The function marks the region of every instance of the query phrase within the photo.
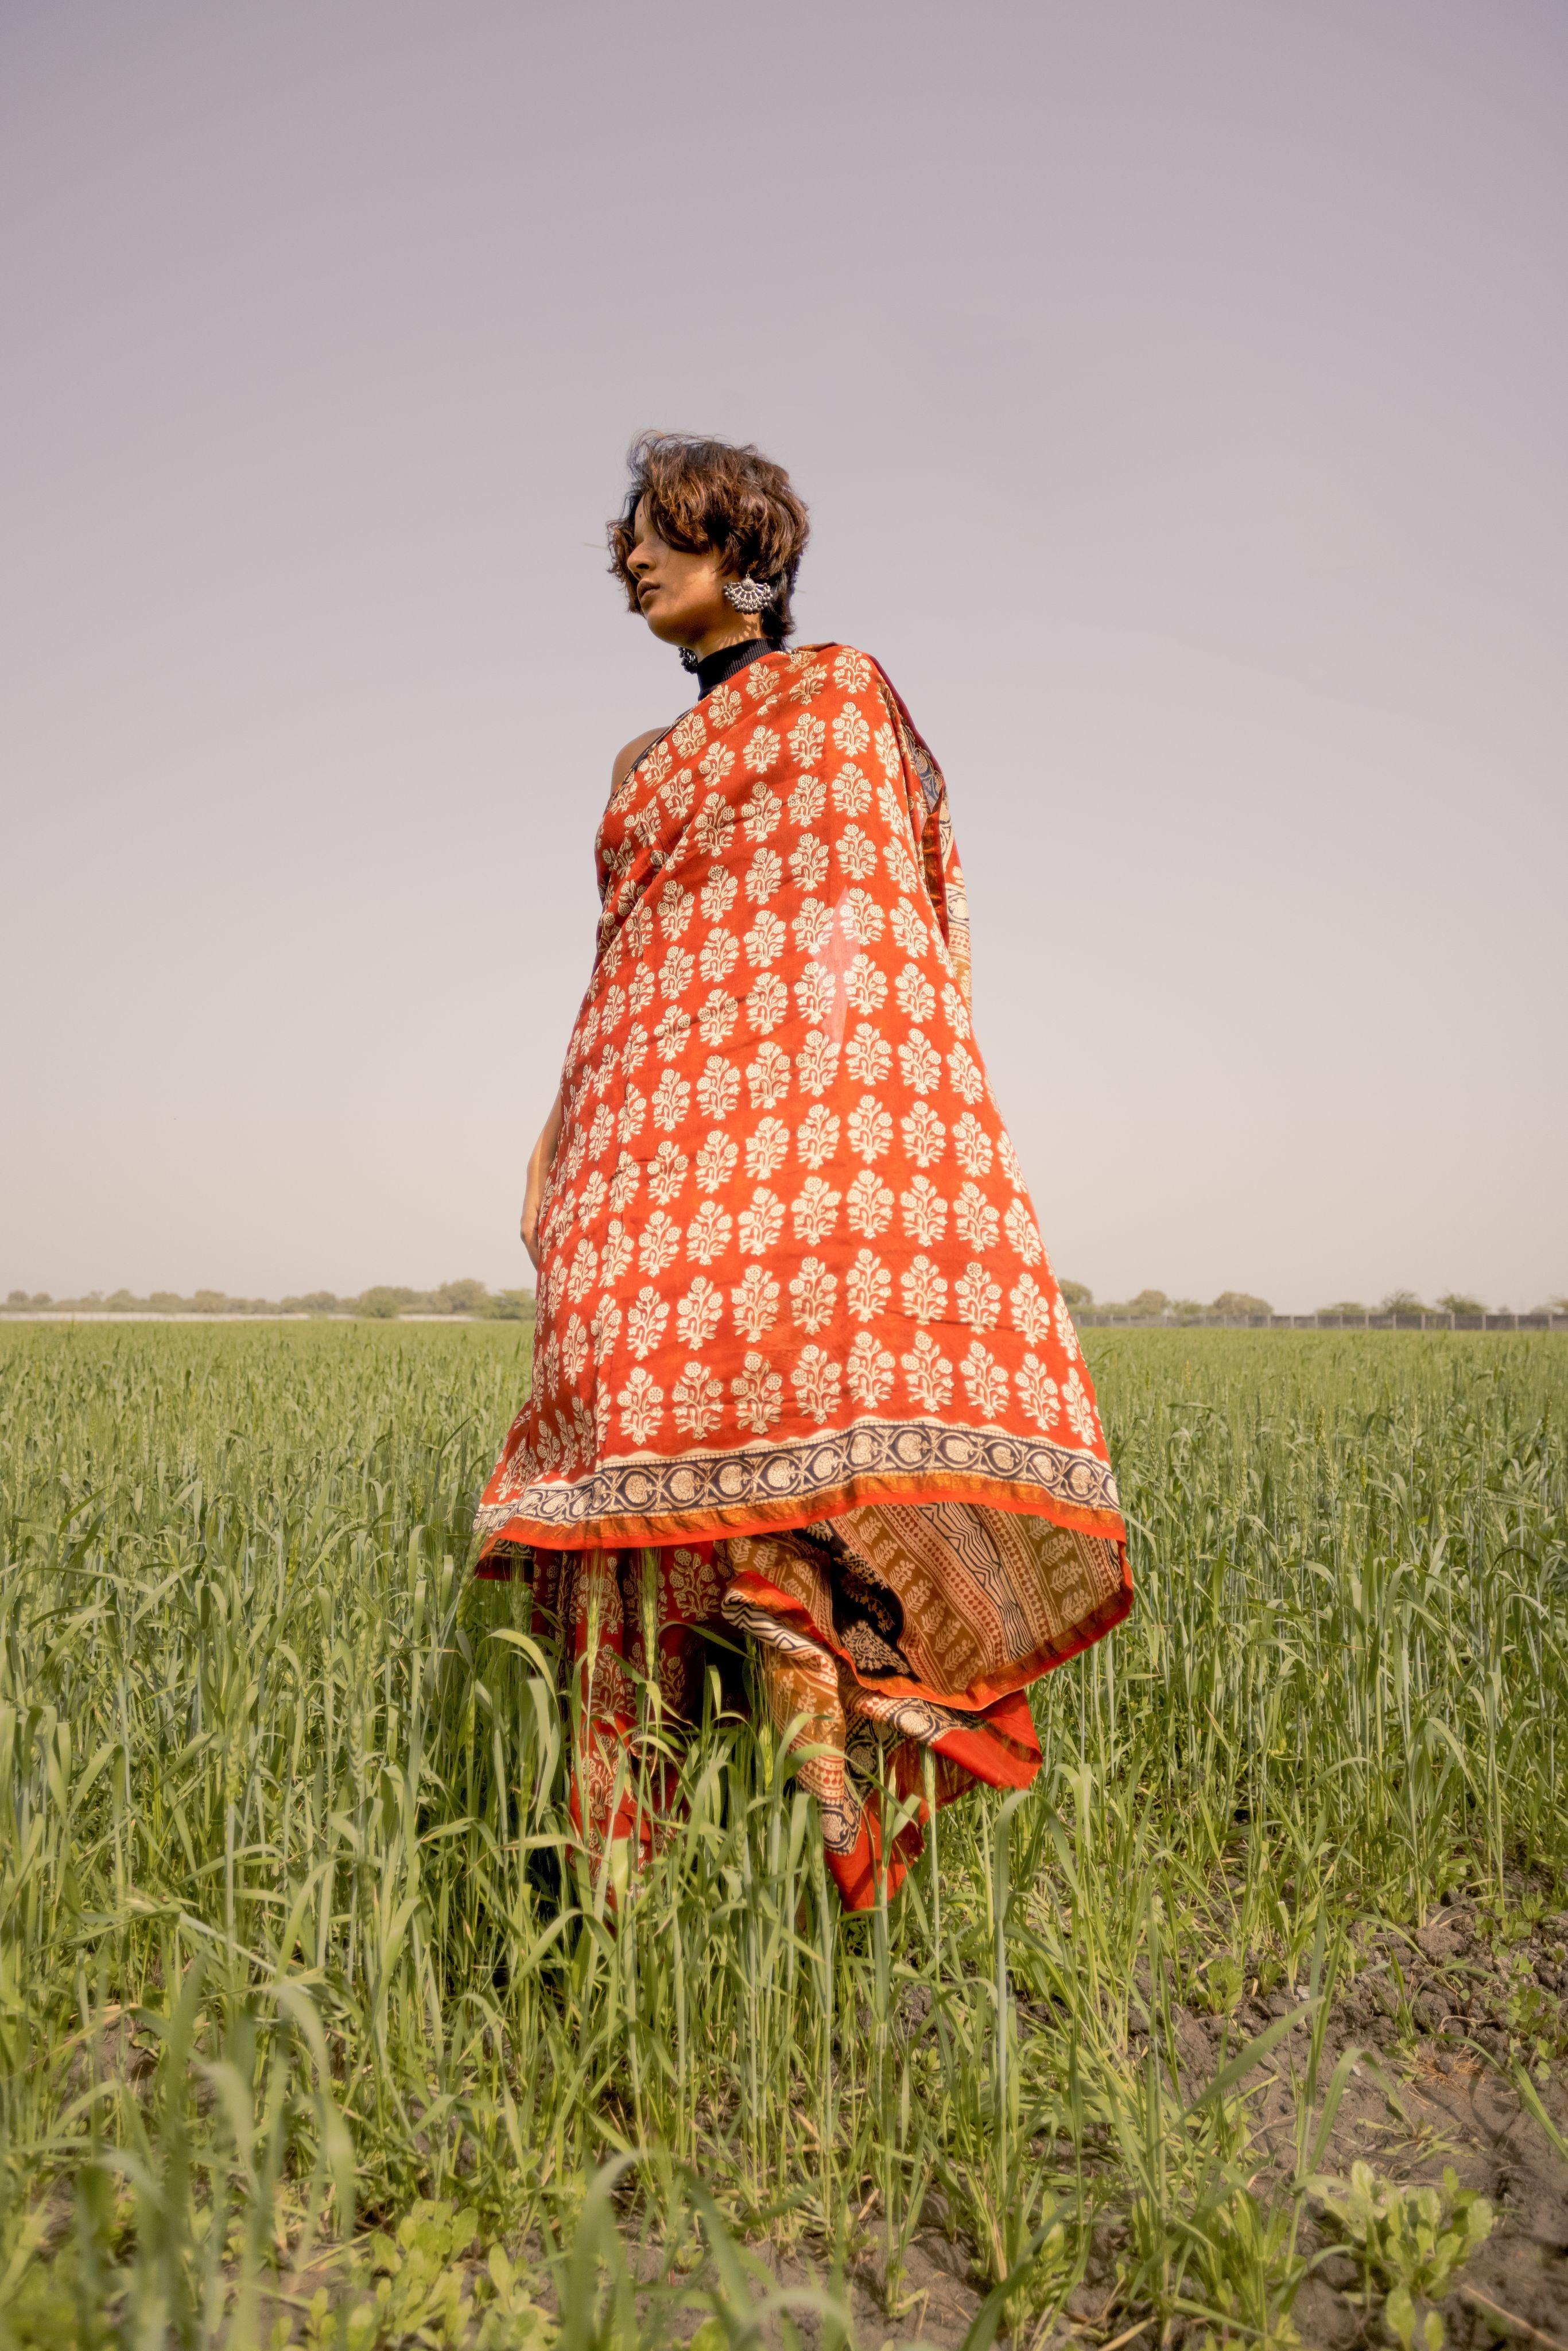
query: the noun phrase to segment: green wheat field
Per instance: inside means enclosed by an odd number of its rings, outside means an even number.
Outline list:
[[[1568,1876],[1563,1705],[1568,1690],[1568,1347],[1553,1338],[1144,1332],[1086,1333],[1132,1527],[1138,1601],[1126,1627],[1035,1689],[1046,1767],[1031,1792],[946,1811],[911,1883],[886,1912],[846,1920],[826,1884],[815,1826],[769,1733],[727,1711],[716,1670],[669,1841],[618,1913],[574,1844],[564,1803],[571,1738],[519,1593],[470,1580],[469,1513],[528,1376],[526,1329],[355,1326],[26,1329],[0,1332],[0,2343],[79,2345],[623,2345],[868,2342],[862,2279],[879,2281],[873,2344],[936,2339],[914,2258],[940,2237],[969,2296],[955,2341],[1291,2344],[1330,2241],[1374,2340],[1423,2342],[1491,2215],[1462,2188],[1403,2192],[1397,2148],[1333,2186],[1339,2104],[1368,2078],[1331,2023],[1375,1931],[1414,1934],[1457,1900],[1500,1949],[1563,1907]],[[1517,1999],[1491,2039],[1497,2079],[1559,2115],[1563,2042]],[[1185,2018],[1219,2020],[1200,2077],[1176,2029]]]

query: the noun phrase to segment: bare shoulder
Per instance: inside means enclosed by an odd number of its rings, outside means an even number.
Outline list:
[[[618,789],[644,753],[667,729],[657,726],[629,741],[617,754],[612,765],[612,789]]]

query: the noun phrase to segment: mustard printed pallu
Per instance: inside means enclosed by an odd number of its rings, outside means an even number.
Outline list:
[[[773,652],[709,694],[646,753],[610,799],[596,845],[602,908],[594,972],[566,1055],[561,1134],[545,1196],[533,1388],[478,1509],[483,1574],[528,1568],[538,1608],[583,1673],[592,1635],[586,1790],[574,1792],[589,1837],[646,1832],[622,1800],[636,1675],[656,1675],[667,1719],[699,1705],[706,1632],[751,1638],[779,1729],[796,1725],[801,1778],[818,1797],[830,1865],[851,1907],[897,1880],[901,1856],[883,1855],[876,1784],[916,1792],[928,1751],[940,1802],[972,1784],[1026,1785],[1040,1762],[1026,1685],[1115,1625],[1132,1604],[1124,1525],[1091,1384],[971,1028],[965,894],[941,773],[878,665],[851,647]]]

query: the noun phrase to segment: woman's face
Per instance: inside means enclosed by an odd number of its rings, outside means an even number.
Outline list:
[[[715,551],[691,552],[669,547],[650,525],[644,499],[638,504],[633,528],[633,544],[627,557],[627,568],[635,585],[639,608],[653,633],[665,643],[708,650],[705,641],[733,642],[758,632],[758,624],[737,614],[722,597],[723,562]]]

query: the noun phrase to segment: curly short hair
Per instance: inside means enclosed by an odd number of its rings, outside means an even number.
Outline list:
[[[776,601],[760,615],[764,636],[781,644],[792,632],[791,596],[809,531],[808,513],[784,469],[751,446],[684,434],[649,432],[639,436],[629,452],[630,484],[622,509],[608,525],[612,572],[622,580],[632,612],[640,610],[629,565],[638,506],[646,499],[650,524],[666,544],[690,552],[716,551],[738,577],[751,576],[776,588]]]

